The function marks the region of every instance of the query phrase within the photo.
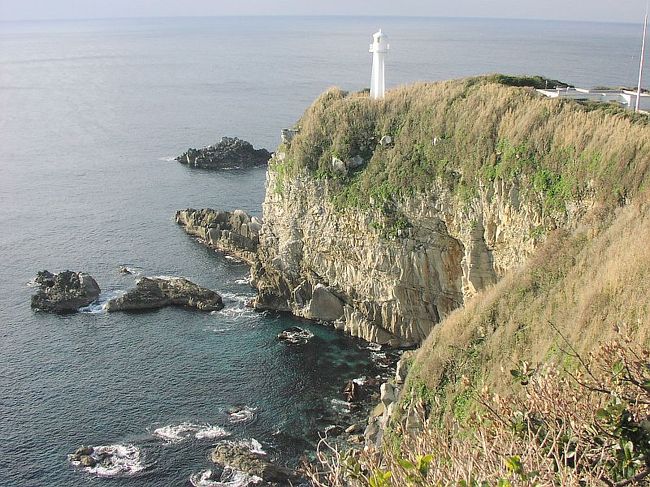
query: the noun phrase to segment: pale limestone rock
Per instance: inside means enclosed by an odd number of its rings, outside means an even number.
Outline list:
[[[267,174],[267,193],[263,207],[264,223],[259,233],[258,260],[252,268],[252,279],[259,291],[255,306],[263,310],[279,305],[299,316],[307,316],[312,291],[319,283],[332,287],[344,306],[341,328],[352,335],[382,344],[414,345],[424,340],[434,326],[482,289],[494,283],[510,269],[520,266],[540,242],[540,229],[566,226],[566,213],[545,214],[539,198],[523,178],[518,184],[499,181],[477,187],[477,195],[468,201],[461,201],[444,186],[434,184],[429,192],[412,198],[394,209],[412,225],[395,237],[387,238],[375,224],[386,221],[378,210],[349,210],[338,212],[331,206],[329,180],[316,180],[304,174],[284,181],[282,195],[275,191],[277,174],[271,170]],[[572,219],[586,210],[584,204],[572,210]],[[309,283],[305,292],[295,294],[294,290],[304,282]]]
[[[343,316],[343,302],[325,286],[321,284],[317,284],[314,288],[311,299],[305,317],[312,319],[327,321],[335,321],[339,319]]]

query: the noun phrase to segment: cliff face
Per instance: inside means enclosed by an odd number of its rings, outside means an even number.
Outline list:
[[[646,128],[623,113],[594,112],[571,104],[541,98],[531,90],[502,86],[487,79],[472,79],[428,85],[417,85],[390,92],[384,102],[373,102],[363,95],[330,90],[315,101],[270,161],[257,256],[252,268],[252,281],[258,289],[256,308],[285,310],[306,318],[334,322],[336,327],[367,340],[390,345],[417,345],[429,335],[431,328],[480,291],[525,262],[552,229],[577,227],[587,210],[596,203],[619,204],[645,183],[648,171]]]
[[[271,169],[268,174],[263,227],[261,231],[257,263],[253,269],[253,280],[259,291],[256,307],[282,309],[307,318],[336,321],[335,326],[361,338],[382,344],[403,345],[419,343],[428,335],[433,326],[487,285],[495,283],[507,270],[519,266],[534,249],[539,239],[536,229],[565,223],[567,216],[544,217],[541,205],[521,202],[520,185],[497,181],[480,188],[478,196],[468,203],[459,203],[453,194],[438,185],[427,194],[413,197],[400,203],[397,209],[408,225],[387,237],[385,226],[390,224],[380,212],[359,210],[337,211],[330,202],[330,185],[327,180],[318,180],[306,175],[285,182],[283,193],[275,192],[278,174]]]

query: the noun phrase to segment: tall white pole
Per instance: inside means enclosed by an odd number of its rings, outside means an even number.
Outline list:
[[[645,53],[646,39],[648,19],[648,3],[646,7],[646,12],[644,20],[643,38],[642,43],[641,55],[638,81],[636,101],[635,108],[635,112],[638,112],[640,107],[641,91],[643,77],[643,73]]]

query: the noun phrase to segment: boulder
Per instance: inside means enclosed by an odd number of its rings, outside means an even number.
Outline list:
[[[346,176],[348,170],[346,165],[345,162],[338,158],[333,156],[332,158],[331,165],[331,169],[333,173],[343,176]]]
[[[246,168],[266,165],[272,154],[265,149],[256,149],[248,142],[236,137],[223,137],[219,143],[200,149],[189,149],[175,160],[179,162],[194,167],[209,169],[223,169]]]
[[[335,321],[343,317],[344,313],[344,307],[343,302],[326,287],[322,284],[317,284],[314,288],[311,300],[306,313],[306,317],[310,319],[314,319],[326,321]]]
[[[128,311],[154,309],[170,306],[180,306],[194,308],[203,311],[216,311],[223,308],[222,298],[218,293],[200,286],[184,278],[153,278],[145,277],[136,282],[136,287],[120,297],[110,300],[106,306],[107,311]]]
[[[31,307],[42,311],[58,313],[69,313],[76,312],[79,308],[87,306],[98,298],[101,291],[96,281],[89,275],[81,272],[65,271],[55,274],[45,270],[38,273],[35,281],[40,287],[36,294],[32,296]]]
[[[389,135],[385,135],[380,139],[379,144],[384,147],[391,145],[393,142],[393,140],[391,136]]]
[[[285,467],[273,464],[265,458],[261,454],[253,452],[245,446],[240,444],[229,442],[225,442],[217,446],[211,453],[211,458],[214,463],[221,466],[228,466],[251,475],[262,478],[266,482],[273,482],[282,485],[287,485],[296,480],[296,476],[295,472]]]

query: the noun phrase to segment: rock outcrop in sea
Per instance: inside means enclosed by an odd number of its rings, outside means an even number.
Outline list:
[[[45,270],[39,272],[34,282],[39,285],[39,290],[31,299],[31,307],[37,310],[62,314],[76,312],[80,308],[89,305],[99,297],[101,290],[95,279],[85,273],[66,270],[55,274]]]
[[[198,237],[210,247],[223,252],[232,254],[250,264],[255,261],[259,240],[259,233],[262,227],[262,222],[257,218],[248,214],[242,210],[236,210],[232,212],[209,209],[187,209],[177,211],[175,217],[176,222],[183,227],[187,233]]]
[[[275,485],[296,485],[291,483],[296,481],[297,477],[295,472],[285,467],[271,463],[262,453],[252,451],[247,446],[232,442],[224,442],[215,447],[211,454],[211,458],[214,463],[222,467],[229,466],[250,475],[261,478],[264,482],[271,482]]]
[[[203,311],[217,311],[223,308],[222,298],[218,293],[198,285],[184,278],[174,277],[143,277],[136,283],[136,287],[120,297],[110,300],[106,305],[107,312],[145,310],[156,309],[168,306],[179,306],[197,309]]]
[[[190,149],[175,159],[179,162],[194,167],[206,169],[242,169],[266,165],[272,154],[265,149],[255,149],[252,144],[236,137],[223,137],[219,143],[200,149]]]

